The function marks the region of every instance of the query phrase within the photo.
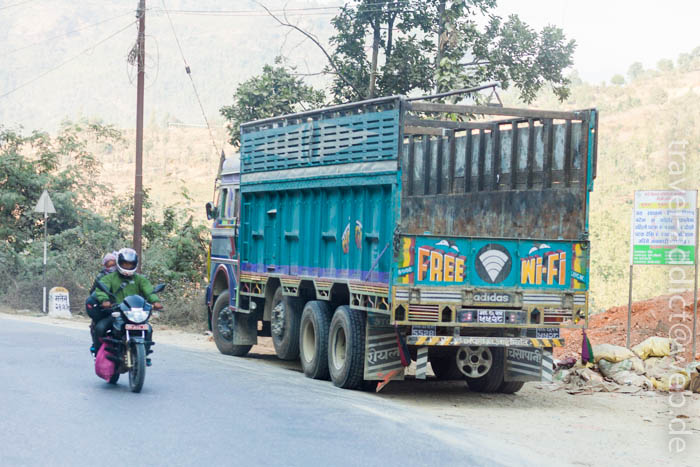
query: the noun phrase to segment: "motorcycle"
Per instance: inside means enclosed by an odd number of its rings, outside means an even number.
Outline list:
[[[152,328],[148,322],[152,314],[153,306],[142,297],[138,295],[132,295],[126,297],[122,302],[111,307],[111,314],[114,319],[112,326],[102,339],[105,344],[107,354],[106,358],[113,362],[116,367],[109,383],[116,384],[121,374],[129,372],[129,384],[131,391],[137,393],[141,391],[145,380],[145,374],[147,365],[148,355],[152,352],[151,347],[156,344],[151,340]],[[115,296],[101,283],[97,281],[96,286],[115,301]],[[154,288],[154,293],[158,293],[165,288],[165,284],[160,284]]]

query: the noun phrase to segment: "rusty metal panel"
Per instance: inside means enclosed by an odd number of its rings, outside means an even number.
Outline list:
[[[492,122],[490,129],[484,126],[478,129],[445,128],[445,136],[422,135],[406,141],[406,153],[414,152],[413,169],[410,163],[403,165],[411,175],[402,194],[401,231],[408,233],[430,232],[436,235],[519,237],[550,239],[580,239],[585,234],[586,180],[587,119],[578,121],[543,119],[521,119]]]
[[[515,190],[488,192],[477,192],[453,194],[449,196],[406,197],[402,201],[401,207],[402,231],[408,234],[421,234],[427,231],[434,235],[473,236],[520,238],[561,239],[580,239],[584,229],[584,217],[582,211],[585,202],[584,183],[569,189]]]

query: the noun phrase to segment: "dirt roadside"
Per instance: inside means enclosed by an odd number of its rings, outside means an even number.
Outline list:
[[[502,438],[551,458],[551,465],[601,466],[605,465],[636,466],[660,463],[664,465],[695,466],[700,458],[700,394],[682,393],[683,406],[677,407],[681,395],[676,395],[675,401],[669,401],[669,394],[646,392],[636,395],[609,393],[595,393],[587,395],[570,395],[551,386],[534,383],[527,384],[519,393],[512,395],[469,393],[464,382],[417,381],[409,377],[407,381],[391,383],[377,396],[419,409],[426,414],[426,423],[433,417],[493,433],[500,433]],[[157,328],[157,342],[207,352],[218,353],[211,336],[161,327]],[[66,319],[53,318],[34,313],[7,313],[8,310],[0,310],[2,318],[21,320],[71,328],[87,330],[89,320],[81,317]],[[672,456],[669,450],[669,424],[673,419],[677,429],[683,422],[686,434],[680,436],[686,441],[686,448],[680,455]],[[253,348],[252,354],[273,356],[274,352],[269,338],[261,338],[261,343]],[[260,363],[295,369],[298,364],[282,362],[272,358],[261,358]]]

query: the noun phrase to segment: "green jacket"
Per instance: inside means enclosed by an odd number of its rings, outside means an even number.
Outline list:
[[[139,295],[146,299],[149,303],[154,303],[159,301],[158,296],[153,293],[153,287],[149,280],[144,276],[139,274],[134,274],[134,276],[129,278],[123,278],[117,271],[104,275],[99,281],[116,296],[116,303],[121,303],[125,297],[132,295]],[[106,301],[114,301],[109,296],[100,289],[95,289],[95,295],[100,303]]]

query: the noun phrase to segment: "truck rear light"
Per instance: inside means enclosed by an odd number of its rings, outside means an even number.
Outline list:
[[[560,323],[564,321],[564,318],[560,316],[545,316],[544,319],[544,323]]]
[[[460,310],[457,314],[457,321],[463,323],[475,322],[475,314],[473,311],[469,310]]]
[[[543,322],[546,324],[557,323],[562,323],[573,318],[573,314],[572,310],[566,309],[545,309]]]
[[[506,323],[511,324],[518,324],[525,323],[525,319],[526,315],[524,312],[518,311],[513,311],[511,312],[507,312],[506,315]]]

